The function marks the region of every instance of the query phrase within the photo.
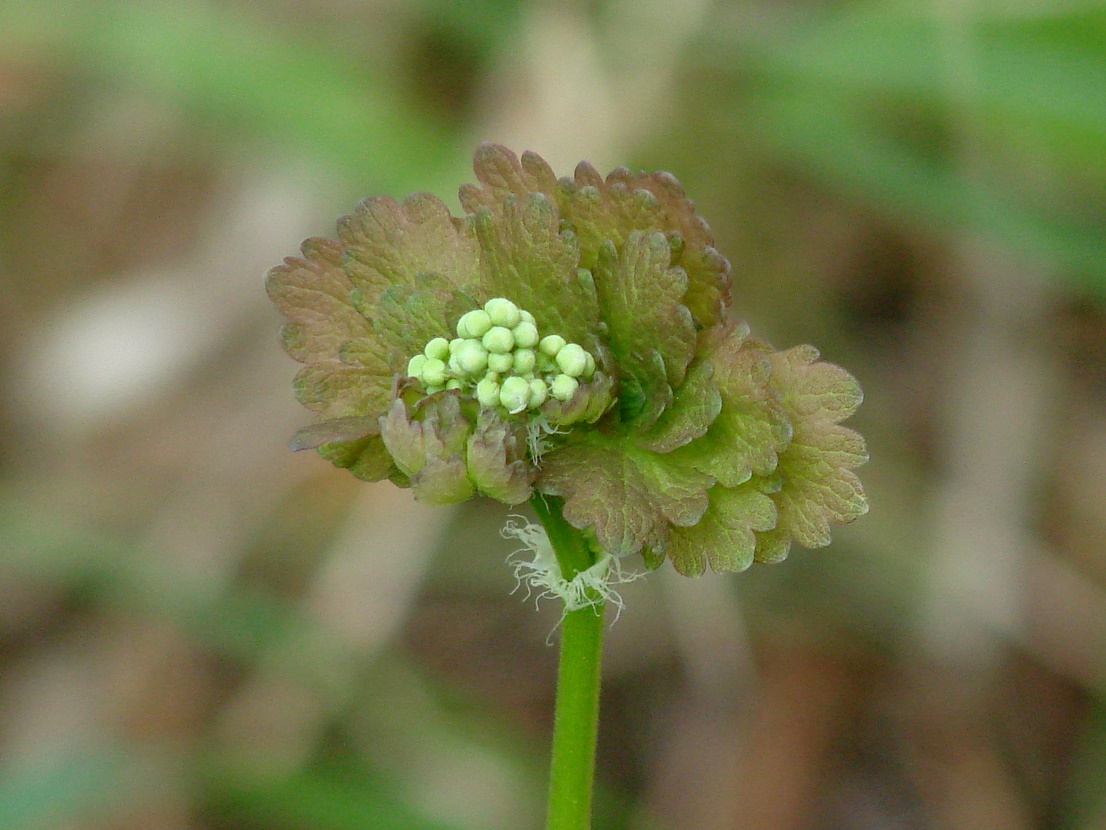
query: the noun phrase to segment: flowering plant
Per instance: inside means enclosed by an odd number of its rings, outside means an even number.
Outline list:
[[[619,167],[604,179],[586,162],[560,180],[539,156],[484,143],[475,154],[476,183],[460,188],[461,218],[430,194],[368,198],[338,224],[338,240],[312,239],[268,274],[267,291],[286,317],[282,341],[303,366],[295,380],[296,395],[319,419],[293,437],[293,448],[311,448],[367,481],[390,479],[432,505],[461,502],[479,493],[513,505],[529,500],[542,525],[508,523],[507,532],[536,554],[514,570],[535,589],[564,600],[547,826],[551,830],[585,830],[589,827],[604,608],[623,573],[619,558],[638,553],[650,569],[669,559],[681,574],[737,570],[786,558],[793,542],[809,547],[828,545],[831,525],[853,520],[868,508],[854,468],[867,459],[863,438],[840,424],[861,402],[856,380],[808,345],[778,352],[730,319],[731,269],[677,181],[667,173],[634,173]]]
[[[730,319],[731,265],[714,247],[710,231],[672,175],[616,169],[604,179],[586,162],[560,180],[539,156],[484,143],[475,153],[477,183],[460,188],[463,217],[453,217],[442,202],[429,194],[369,198],[338,223],[338,241],[314,239],[268,274],[268,293],[289,321],[282,331],[286,349],[304,366],[295,380],[297,398],[320,418],[295,436],[293,446],[314,449],[368,482],[388,478],[431,504],[448,504],[482,494],[515,505],[537,494],[563,499],[563,516],[596,550],[620,557],[640,552],[650,569],[668,559],[686,576],[784,559],[794,541],[811,548],[829,543],[831,524],[851,521],[868,509],[853,469],[867,459],[862,437],[840,424],[860,404],[861,392],[853,377],[806,345],[778,352]]]

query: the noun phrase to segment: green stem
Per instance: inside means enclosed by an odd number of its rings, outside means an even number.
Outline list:
[[[547,821],[547,830],[590,830],[591,809],[598,717],[604,604],[599,604],[566,613],[561,626],[561,645],[556,697]],[[530,502],[550,538],[565,580],[594,564],[595,556],[583,536],[563,518],[561,499],[536,494]]]

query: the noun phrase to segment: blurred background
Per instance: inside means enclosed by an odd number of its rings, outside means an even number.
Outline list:
[[[1106,4],[1100,0],[934,0],[924,3],[841,0],[253,0],[4,0],[0,13],[0,826],[9,830],[523,830],[542,826],[558,610],[514,593],[500,503],[426,509],[389,484],[368,486],[285,443],[309,418],[289,390],[296,365],[281,352],[262,274],[366,195],[431,190],[454,204],[479,140],[539,151],[564,175],[579,161],[672,171],[684,184],[735,266],[735,314],[780,348],[808,341],[859,376],[868,398],[852,424],[868,436],[870,515],[836,532],[833,546],[734,576],[677,579],[668,568],[621,589],[626,608],[608,631],[595,830],[1106,829]]]

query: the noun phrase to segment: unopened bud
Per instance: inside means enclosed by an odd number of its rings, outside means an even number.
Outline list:
[[[450,351],[450,343],[444,338],[439,337],[433,339],[428,342],[424,350],[425,356],[429,359],[436,359],[444,362],[449,357]]]
[[[539,343],[538,329],[534,323],[523,321],[513,328],[512,331],[516,347],[531,349]]]
[[[569,343],[559,350],[556,356],[556,361],[558,366],[564,374],[577,378],[584,374],[587,364],[587,352],[577,344]]]
[[[514,336],[509,328],[501,326],[494,326],[482,336],[482,344],[489,353],[503,354],[511,352],[515,346]]]
[[[479,402],[483,407],[490,408],[497,406],[500,402],[500,384],[495,380],[489,378],[485,378],[478,383],[476,387],[476,396]]]
[[[527,348],[521,348],[515,350],[513,354],[513,368],[516,374],[525,374],[533,371],[536,364],[536,356],[534,350]]]
[[[484,309],[489,316],[493,326],[500,326],[510,329],[517,325],[522,319],[521,312],[515,303],[508,299],[502,298],[494,298],[485,303]]]
[[[446,365],[441,359],[435,358],[431,358],[426,360],[422,368],[421,379],[426,387],[437,386],[444,386],[448,378]]]
[[[558,374],[554,379],[549,393],[558,400],[563,401],[567,401],[571,399],[577,390],[579,383],[575,378],[565,374]]]
[[[555,357],[566,344],[566,340],[559,335],[553,334],[542,338],[539,344],[539,350],[544,354],[550,357]]]
[[[479,340],[466,340],[457,351],[454,357],[460,369],[459,374],[474,376],[481,374],[488,365],[488,353]]]
[[[514,356],[512,353],[502,354],[493,353],[488,355],[487,364],[488,370],[499,374],[503,374],[512,371],[514,366]]]
[[[516,377],[510,377],[504,380],[500,390],[500,403],[507,409],[510,414],[515,414],[526,409],[529,403],[531,391],[529,382],[522,378]]]
[[[427,359],[425,355],[419,354],[410,359],[407,366],[407,376],[412,377],[419,378]]]
[[[547,400],[549,392],[548,385],[540,377],[529,381],[530,389],[530,395],[529,408],[534,409],[539,407]]]
[[[484,309],[476,309],[463,315],[457,323],[457,335],[462,338],[480,338],[493,326],[490,317]]]

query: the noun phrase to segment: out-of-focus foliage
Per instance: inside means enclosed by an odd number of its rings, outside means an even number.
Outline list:
[[[783,348],[805,341],[857,374],[867,396],[856,425],[869,439],[871,513],[824,549],[737,576],[674,581],[661,571],[621,588],[626,607],[608,635],[597,828],[1094,828],[1103,825],[1102,643],[1106,627],[1106,5],[1099,0],[714,4],[672,0],[284,3],[15,0],[0,4],[0,668],[0,826],[7,828],[538,828],[555,657],[545,642],[558,616],[513,596],[500,506],[424,510],[389,485],[363,485],[283,443],[306,420],[286,392],[296,367],[280,353],[261,275],[296,239],[323,232],[361,196],[425,190],[448,196],[481,139],[539,152],[559,170],[578,159],[675,173],[734,265],[734,314]]]

